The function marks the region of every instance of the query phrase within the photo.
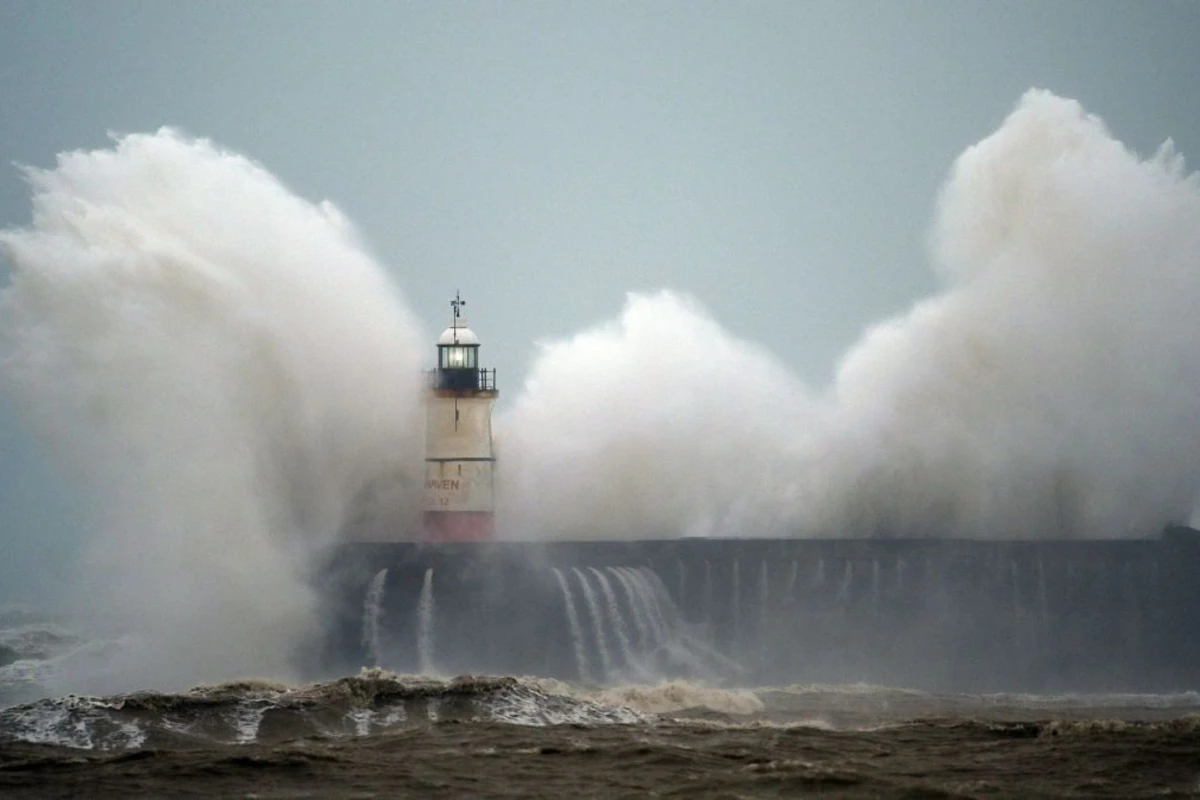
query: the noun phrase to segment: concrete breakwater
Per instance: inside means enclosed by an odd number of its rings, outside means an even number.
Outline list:
[[[349,544],[338,547],[323,578],[332,615],[324,652],[328,666],[341,669],[370,664],[405,672],[533,674],[600,683],[676,676],[743,684],[864,683],[964,691],[1170,691],[1197,687],[1200,677],[1200,532],[1177,527],[1154,539],[1101,541],[976,541],[943,539],[724,539],[468,544]]]

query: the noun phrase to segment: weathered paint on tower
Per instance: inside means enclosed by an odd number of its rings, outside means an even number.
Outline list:
[[[426,404],[426,466],[424,492],[423,536],[426,541],[485,541],[494,536],[494,473],[495,459],[492,445],[491,412],[498,393],[495,387],[495,370],[480,368],[478,357],[480,342],[461,313],[464,303],[458,295],[451,303],[453,314],[451,324],[438,339],[438,366],[431,374]]]

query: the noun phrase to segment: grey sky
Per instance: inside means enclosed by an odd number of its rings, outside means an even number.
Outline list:
[[[995,128],[1025,89],[1037,85],[1078,99],[1135,149],[1148,153],[1170,135],[1185,155],[1200,157],[1200,3],[495,2],[465,3],[26,2],[0,1],[0,160],[47,167],[60,150],[104,146],[107,133],[176,126],[254,157],[309,200],[331,199],[351,217],[432,334],[444,324],[449,296],[460,287],[505,392],[516,393],[536,341],[615,316],[628,290],[668,287],[692,293],[733,333],[761,342],[813,384],[824,384],[842,351],[872,322],[900,312],[936,287],[922,245],[936,190],[957,153]],[[27,548],[11,531],[69,525],[47,500],[51,485],[19,425],[0,408],[0,546]],[[28,222],[28,195],[15,169],[0,170],[0,227]]]

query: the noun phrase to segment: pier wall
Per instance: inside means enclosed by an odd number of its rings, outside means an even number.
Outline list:
[[[1177,528],[1156,539],[1109,541],[1006,541],[850,539],[688,539],[652,541],[453,544],[347,544],[336,551],[324,579],[332,615],[325,659],[341,668],[374,663],[403,672],[538,674],[592,682],[680,677],[756,685],[858,682],[951,691],[1175,691],[1200,684],[1200,532]]]

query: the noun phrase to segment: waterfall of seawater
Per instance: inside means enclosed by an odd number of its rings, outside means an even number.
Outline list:
[[[599,655],[604,676],[608,677],[612,672],[612,663],[605,632],[602,609],[595,592],[583,571],[578,568],[573,568],[572,572],[580,584],[587,606]]]
[[[388,571],[386,568],[380,570],[370,582],[364,601],[361,642],[365,650],[367,665],[372,666],[380,666],[381,650],[380,626],[382,614],[382,604]]]
[[[558,568],[551,568],[560,587],[572,639],[572,644],[580,680],[585,681],[591,680],[584,637],[578,614],[568,582],[562,573]]]
[[[645,582],[646,598],[655,617],[660,621],[662,637],[655,651],[665,657],[674,668],[685,667],[691,675],[703,678],[713,675],[726,674],[735,674],[743,670],[743,666],[716,650],[703,637],[697,638],[692,635],[683,619],[679,609],[661,577],[650,568],[642,568],[638,571]]]
[[[625,570],[621,568],[609,567],[608,571],[616,577],[624,592],[638,636],[637,645],[640,651],[648,649],[651,639],[651,634],[648,617],[648,613],[642,604],[637,592]]]
[[[701,639],[694,637],[682,617],[673,595],[661,576],[650,567],[613,566],[600,568],[592,567],[551,568],[560,591],[576,672],[582,681],[647,680],[662,674],[676,674],[682,666],[691,675],[703,676],[742,668]]]
[[[595,568],[588,568],[590,572],[596,577],[603,595],[621,653],[622,660],[626,666],[632,665],[633,655],[630,637],[627,624],[620,611],[616,595],[606,574]]]
[[[645,568],[646,577],[652,584],[656,601],[660,606],[662,613],[667,621],[668,632],[673,635],[676,631],[676,627],[681,620],[680,604],[675,603],[664,581],[651,568]]]
[[[652,633],[650,648],[656,647],[668,639],[670,635],[669,626],[654,584],[658,577],[648,568],[627,568],[633,586],[646,613],[647,620]]]
[[[421,674],[434,674],[435,623],[436,615],[433,578],[435,573],[431,567],[425,571],[422,589],[418,605],[418,655]]]

